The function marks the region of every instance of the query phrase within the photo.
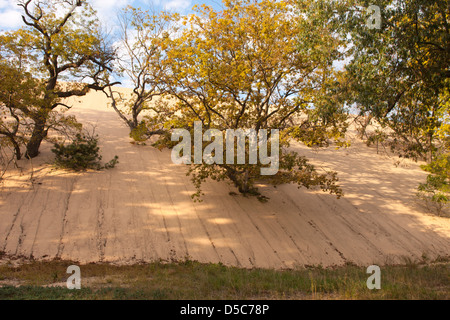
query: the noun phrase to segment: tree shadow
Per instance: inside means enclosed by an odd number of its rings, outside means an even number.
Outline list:
[[[171,164],[170,152],[131,144],[127,128],[112,111],[85,106],[76,113],[81,120],[96,123],[104,160],[118,154],[120,163],[114,169],[97,172],[74,173],[50,169],[43,164],[51,158],[50,145],[44,145],[40,159],[34,166],[40,170],[33,184],[28,183],[26,177],[17,177],[5,188],[0,197],[0,250],[8,254],[44,259],[61,259],[82,262],[110,262],[120,264],[160,261],[183,261],[187,259],[247,268],[272,268],[281,269],[312,265],[333,266],[351,263],[361,265],[401,263],[406,257],[418,261],[425,255],[431,259],[450,255],[449,219],[427,216],[417,208],[411,191],[423,175],[415,168],[397,168],[368,149],[312,151],[296,144],[293,149],[307,156],[320,167],[338,172],[345,195],[340,201],[335,196],[290,185],[275,187],[262,185],[259,190],[271,200],[263,204],[256,198],[230,194],[237,191],[227,183],[207,181],[203,187],[205,194],[201,203],[192,202],[191,196],[195,191],[185,166]]]

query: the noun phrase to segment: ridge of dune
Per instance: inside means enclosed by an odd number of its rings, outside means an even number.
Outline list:
[[[393,160],[380,155],[357,139],[349,149],[315,151],[298,144],[291,146],[319,166],[337,171],[345,196],[339,200],[334,196],[289,185],[274,187],[262,186],[261,191],[270,197],[269,203],[260,203],[257,199],[228,195],[235,190],[226,183],[207,182],[204,186],[205,195],[202,203],[194,203],[189,196],[195,192],[184,166],[171,164],[170,151],[160,151],[151,147],[131,144],[127,128],[111,108],[107,108],[107,100],[103,93],[92,92],[87,97],[72,99],[67,103],[75,105],[71,112],[81,123],[95,125],[100,138],[103,157],[106,161],[118,154],[120,163],[115,169],[99,172],[71,173],[53,169],[48,163],[52,157],[48,142],[43,145],[41,156],[33,161],[34,174],[31,183],[29,173],[14,172],[2,187],[0,195],[0,251],[12,256],[31,257],[44,260],[58,258],[82,263],[107,262],[122,264],[141,262],[194,260],[247,268],[270,268],[281,269],[309,265],[335,266],[350,263],[361,265],[401,263],[405,257],[415,260],[450,256],[450,219],[433,216],[425,213],[415,200],[415,187],[427,177],[414,162],[405,162],[404,166],[393,166]],[[26,160],[21,163],[27,169],[31,166]]]

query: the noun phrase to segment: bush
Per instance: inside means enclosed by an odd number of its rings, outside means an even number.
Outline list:
[[[118,156],[117,156],[105,165],[101,164],[102,157],[99,153],[100,149],[98,146],[98,137],[96,136],[77,134],[75,139],[70,144],[66,145],[62,143],[56,143],[52,151],[56,156],[55,163],[57,167],[79,171],[90,169],[98,170],[114,168],[118,161]]]
[[[426,166],[422,166],[422,169],[431,173],[427,178],[427,182],[418,186],[418,197],[429,203],[433,204],[438,214],[441,215],[445,207],[447,207],[450,202],[450,154],[444,154],[439,157],[433,162]]]
[[[130,137],[136,142],[144,142],[149,139],[147,135],[148,129],[144,121],[142,121],[136,128],[132,129],[130,133]]]

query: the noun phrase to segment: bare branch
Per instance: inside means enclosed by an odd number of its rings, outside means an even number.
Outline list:
[[[77,8],[82,6],[83,0],[76,0],[72,7],[69,11],[64,17],[60,23],[55,29],[52,33],[52,35],[59,34],[57,33],[61,32],[62,27],[64,26]]]

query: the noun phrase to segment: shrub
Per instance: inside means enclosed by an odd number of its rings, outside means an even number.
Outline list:
[[[418,186],[418,197],[434,205],[438,214],[441,215],[443,210],[450,202],[450,154],[444,154],[439,157],[433,162],[427,166],[423,166],[422,169],[431,173],[427,178],[427,182]]]
[[[130,133],[130,137],[136,142],[145,142],[148,138],[147,134],[148,130],[148,129],[144,121],[142,121],[136,128],[132,129]]]
[[[52,151],[56,156],[55,163],[57,167],[79,171],[90,169],[98,170],[114,168],[118,161],[118,156],[116,156],[111,161],[104,165],[101,164],[102,157],[99,153],[100,149],[98,146],[98,136],[90,136],[86,134],[77,134],[74,140],[70,144],[66,145],[62,143],[56,143]]]

